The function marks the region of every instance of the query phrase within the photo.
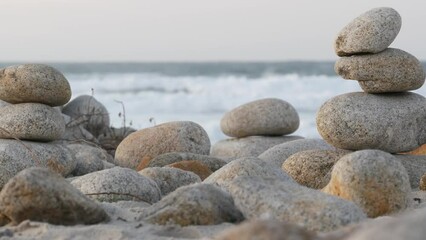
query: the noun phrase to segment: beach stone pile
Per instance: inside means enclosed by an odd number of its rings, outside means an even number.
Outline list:
[[[220,126],[223,133],[233,138],[220,141],[211,147],[211,155],[214,156],[224,158],[229,160],[244,157],[256,157],[260,154],[273,146],[286,142],[303,138],[296,136],[286,136],[298,130],[299,124],[299,117],[297,112],[291,104],[283,100],[274,98],[266,98],[244,104],[226,113],[221,120]]]

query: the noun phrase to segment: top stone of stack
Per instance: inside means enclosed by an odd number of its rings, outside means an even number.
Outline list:
[[[335,51],[338,56],[346,56],[369,53],[379,53],[389,47],[399,33],[402,24],[400,15],[392,8],[383,7],[381,8],[375,8],[363,14],[352,21],[341,30],[335,42]]]
[[[13,104],[20,103],[40,103],[52,106],[59,106],[63,105],[69,101],[71,97],[71,89],[68,81],[60,72],[50,66],[39,64],[24,64],[0,69],[0,99]]]

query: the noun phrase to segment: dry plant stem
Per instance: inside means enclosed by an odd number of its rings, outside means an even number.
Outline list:
[[[116,102],[121,104],[122,105],[123,115],[122,113],[123,119],[123,124],[124,132],[126,132],[126,115],[124,103],[122,101],[114,100]]]

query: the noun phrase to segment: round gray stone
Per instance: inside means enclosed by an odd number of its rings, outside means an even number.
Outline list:
[[[11,66],[0,70],[0,99],[12,103],[29,103],[27,102],[41,103],[52,106],[59,106],[67,103],[71,97],[71,89],[69,83],[62,73],[52,67],[41,64],[25,64],[23,65]]]
[[[364,91],[368,93],[375,93],[398,92],[413,90],[420,88],[424,83],[426,75],[421,62],[416,58],[410,54],[401,50],[389,48],[382,52],[375,54],[370,54],[353,56],[340,58],[335,65],[335,71],[345,79],[357,80]]]
[[[70,143],[65,145],[73,154],[77,164],[75,168],[71,174],[75,176],[79,176],[104,169],[105,167],[104,161],[108,162],[112,161],[112,156],[107,153],[104,149],[98,147],[90,146],[86,144],[78,143]]]
[[[426,99],[419,94],[406,92],[402,93],[374,94],[370,94],[358,92],[340,95],[329,100],[322,105],[317,115],[317,128],[319,133],[327,142],[336,147],[349,150],[378,149],[392,153],[406,152],[414,149],[426,142]]]
[[[61,138],[65,131],[65,122],[60,112],[49,106],[37,103],[23,103],[19,104],[15,104],[6,106],[0,108],[0,138],[11,138],[38,141],[53,141]]]
[[[356,18],[343,28],[338,35],[335,44],[335,51],[338,56],[345,56],[366,53],[377,53],[386,49],[394,40],[400,31],[402,23],[400,15],[394,9],[386,7],[381,7],[370,10]]]
[[[335,165],[331,174],[331,179],[329,183],[323,190],[326,193],[337,196],[355,203],[362,208],[369,217],[376,217],[404,210],[409,206],[410,200],[411,189],[408,175],[406,170],[399,160],[390,154],[379,150],[362,150],[343,156]]]
[[[244,137],[258,135],[284,135],[293,133],[299,128],[299,117],[293,106],[287,102],[280,99],[269,98],[258,100],[244,104],[226,113],[223,117],[220,124],[221,125],[221,129],[226,135],[239,138]]]

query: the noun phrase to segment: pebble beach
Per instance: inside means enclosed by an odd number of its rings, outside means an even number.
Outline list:
[[[290,239],[319,240],[400,240],[425,240],[426,199],[426,98],[416,91],[424,85],[426,74],[422,63],[412,54],[392,45],[402,26],[402,17],[394,8],[380,7],[363,13],[336,32],[334,47],[337,59],[333,69],[341,82],[349,81],[359,84],[357,91],[336,95],[321,103],[312,122],[318,134],[313,137],[298,129],[306,123],[291,100],[269,96],[233,106],[231,110],[220,113],[219,126],[223,139],[212,138],[203,126],[191,119],[158,123],[153,120],[150,126],[138,128],[138,123],[113,128],[110,109],[94,95],[74,95],[71,83],[60,70],[45,64],[23,64],[8,66],[0,70],[0,239],[186,239],[247,240],[251,239],[280,240]]]

